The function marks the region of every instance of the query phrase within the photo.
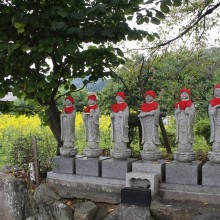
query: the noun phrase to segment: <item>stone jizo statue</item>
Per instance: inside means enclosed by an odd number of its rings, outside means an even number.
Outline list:
[[[88,157],[97,157],[101,156],[102,152],[102,151],[99,147],[100,138],[99,129],[99,121],[100,113],[99,108],[97,104],[97,99],[96,95],[89,95],[88,98],[88,106],[84,109],[83,114],[83,119],[84,123],[86,140],[87,144],[87,148],[84,151],[84,155]]]
[[[63,156],[75,156],[77,153],[77,149],[74,148],[75,136],[75,122],[76,110],[74,105],[74,101],[73,97],[69,96],[65,98],[65,106],[61,114],[61,139],[63,142],[63,147],[60,148],[60,154]]]
[[[157,145],[161,144],[160,141],[158,132],[160,109],[159,105],[155,100],[156,95],[154,91],[150,90],[145,92],[145,103],[140,106],[140,113],[138,116],[140,119],[141,124],[142,128],[142,137],[143,151],[141,151],[141,155],[142,159],[149,161],[153,161],[157,160],[161,157],[161,153],[158,149]]]
[[[211,132],[210,133],[210,143],[212,143],[212,152],[209,152],[208,155],[209,160],[214,163],[220,163],[220,84],[216,84],[214,87],[214,98],[210,100],[208,112],[209,114]]]
[[[176,103],[174,107],[175,107],[176,129],[176,143],[178,146],[177,150],[174,154],[174,159],[179,162],[192,162],[195,158],[195,154],[192,149],[192,147],[194,140],[193,133],[194,119],[195,111],[195,107],[193,103],[190,99],[191,94],[190,90],[186,88],[182,88],[180,91],[180,96],[181,100],[177,102]]]
[[[116,159],[127,159],[131,154],[131,150],[127,148],[127,143],[129,142],[128,135],[128,127],[129,109],[127,104],[125,101],[125,96],[124,92],[117,92],[116,95],[116,103],[112,104],[111,107],[112,112],[110,116],[111,117],[112,137],[114,144],[114,148],[111,152],[111,156]]]

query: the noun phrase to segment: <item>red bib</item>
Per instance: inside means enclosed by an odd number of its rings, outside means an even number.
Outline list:
[[[151,102],[153,103],[145,103],[140,106],[140,110],[143,112],[149,112],[157,109],[158,105],[159,104],[155,101]]]
[[[181,110],[185,110],[186,108],[191,106],[193,103],[191,100],[182,100],[178,102],[173,106],[176,108],[178,108],[178,104]]]
[[[97,105],[93,105],[91,106],[87,106],[84,110],[85,113],[89,113],[90,111],[90,110],[94,109],[92,110],[95,110],[99,107]]]
[[[126,106],[127,108],[127,103],[125,102],[121,102],[123,103],[115,103],[111,105],[111,110],[116,113],[120,112],[121,111],[125,110]]]
[[[210,100],[210,105],[214,107],[214,106],[219,105],[220,105],[220,98],[212,98],[214,99]]]
[[[74,111],[74,107],[72,106],[68,106],[70,107],[65,107],[64,110],[65,113],[69,114],[73,112]]]

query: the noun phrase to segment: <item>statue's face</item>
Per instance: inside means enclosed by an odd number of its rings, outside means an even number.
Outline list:
[[[145,100],[147,103],[152,102],[154,99],[152,96],[148,95],[146,95]]]
[[[96,103],[97,102],[92,99],[89,99],[88,101],[88,105],[95,105]]]
[[[189,96],[187,92],[182,92],[180,96],[181,96],[181,100],[184,100],[189,99]]]
[[[66,107],[67,106],[72,106],[72,102],[68,99],[66,99],[64,103]]]
[[[216,97],[220,97],[220,88],[216,88],[214,91],[215,98]]]
[[[116,96],[116,101],[119,102],[124,102],[124,99],[122,97],[118,96]]]

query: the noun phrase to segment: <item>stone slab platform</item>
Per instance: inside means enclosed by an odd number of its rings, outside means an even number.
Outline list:
[[[87,176],[64,174],[59,173],[55,173],[51,171],[47,173],[47,182],[56,188],[60,195],[65,198],[78,198],[91,199],[92,201],[109,203],[116,204],[120,203],[121,199],[121,191],[126,185],[126,181],[119,179],[112,179],[100,177]]]
[[[126,179],[126,174],[127,172],[131,172],[132,168],[132,164],[135,160],[136,161],[138,160],[134,158],[129,158],[126,160],[118,160],[111,158],[112,159],[107,159],[102,161],[102,177],[106,178],[121,179]]]
[[[202,168],[202,185],[207,186],[216,186],[220,187],[220,164],[215,164],[209,161],[205,163]]]
[[[163,183],[159,183],[159,192],[158,190],[159,196],[163,199],[171,200],[188,201],[195,201],[212,204],[220,204],[220,187],[196,185],[189,185],[177,184]]]
[[[166,178],[165,182],[168,183],[172,183],[177,184],[175,183],[181,184],[192,185],[196,185],[200,183],[202,179],[202,167],[203,163],[199,161],[194,161],[190,163],[182,163],[174,161],[173,161],[169,163],[166,163],[166,174]]]

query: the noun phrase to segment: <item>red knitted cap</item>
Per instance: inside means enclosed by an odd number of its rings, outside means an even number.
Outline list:
[[[124,92],[118,92],[117,91],[116,96],[120,96],[121,98],[125,99],[125,95]]]
[[[74,104],[74,100],[73,97],[69,96],[68,96],[64,99],[67,100],[67,99],[70,100],[72,104]]]
[[[156,95],[156,94],[153,90],[149,90],[145,92],[144,96],[147,97],[145,96],[149,95],[155,99]]]
[[[90,99],[96,101],[97,101],[97,99],[96,95],[89,95],[88,97],[88,101]]]
[[[216,84],[214,87],[214,89],[219,88],[220,88],[220,84]]]
[[[191,91],[187,88],[182,88],[180,91],[180,95],[184,92],[188,93],[188,95],[191,95]]]

